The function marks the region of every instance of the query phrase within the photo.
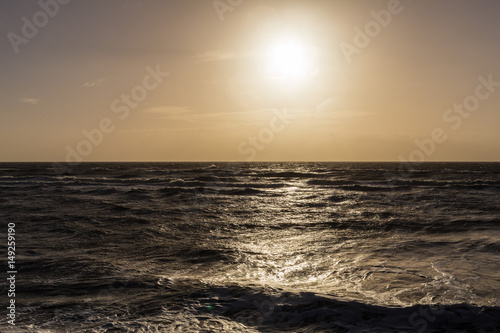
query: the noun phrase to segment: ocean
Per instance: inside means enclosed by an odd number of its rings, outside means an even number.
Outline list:
[[[8,233],[15,238],[15,259],[3,255],[0,332],[454,332],[500,332],[500,163],[426,163],[410,167],[397,163],[86,163],[61,167],[50,163],[0,163],[0,210],[3,254],[8,252]],[[13,281],[5,279],[13,274],[15,278],[15,296],[8,296]],[[15,302],[14,321],[7,306],[13,298]]]

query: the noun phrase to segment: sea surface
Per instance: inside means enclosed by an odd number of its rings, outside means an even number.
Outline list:
[[[426,163],[416,166],[393,163],[91,163],[60,165],[48,163],[1,163],[0,168],[0,213],[2,254],[7,252],[7,225],[14,222],[16,237],[16,326],[7,323],[7,258],[3,255],[0,332],[398,332],[500,332],[500,163]]]

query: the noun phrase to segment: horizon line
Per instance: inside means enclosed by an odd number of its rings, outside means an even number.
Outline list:
[[[324,163],[392,163],[411,164],[416,165],[432,163],[500,163],[500,160],[451,160],[429,161],[415,162],[407,161],[385,160],[323,160],[325,161],[317,160],[318,161],[310,160],[285,160],[281,161],[265,160],[247,161],[221,160],[217,161],[211,160],[175,160],[171,161],[165,160],[152,160],[126,161],[122,160],[110,161],[102,161],[96,160],[94,161],[86,161],[78,162],[74,161],[70,162],[64,161],[0,161],[0,164],[5,163],[41,163],[64,164],[78,165],[79,164],[102,163],[250,163]]]

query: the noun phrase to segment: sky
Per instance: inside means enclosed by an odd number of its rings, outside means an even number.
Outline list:
[[[500,2],[496,0],[358,0],[294,0],[38,0],[0,0],[0,161],[57,161],[80,162],[105,161],[403,161],[416,164],[429,161],[500,161],[500,10]]]

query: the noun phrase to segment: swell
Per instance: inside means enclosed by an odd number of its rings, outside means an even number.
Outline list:
[[[61,323],[70,322],[72,329],[123,330],[144,330],[173,331],[178,330],[196,332],[219,331],[247,331],[251,329],[264,332],[303,331],[331,331],[340,332],[363,331],[398,332],[405,331],[496,332],[500,327],[500,307],[480,307],[469,304],[439,305],[417,305],[406,307],[390,307],[342,299],[333,295],[289,291],[269,287],[209,284],[194,280],[159,277],[137,280],[132,278],[89,282],[94,286],[92,295],[82,295],[82,302],[73,302],[67,300],[49,301],[53,291],[49,288],[39,302],[32,305],[33,309],[31,316],[19,316],[37,329],[37,323],[45,322],[44,329],[60,328]],[[102,300],[107,297],[121,295],[124,301],[102,306]],[[70,285],[62,289],[62,294],[73,294],[77,286]],[[56,320],[49,320],[48,314]]]
[[[496,219],[464,219],[428,221],[410,220],[400,220],[392,212],[372,212],[370,213],[365,213],[365,219],[349,219],[341,218],[323,222],[312,222],[307,224],[307,226],[322,229],[346,230],[359,231],[391,232],[398,231],[419,233],[419,232],[435,234],[458,233],[477,231],[500,230],[500,220]]]

